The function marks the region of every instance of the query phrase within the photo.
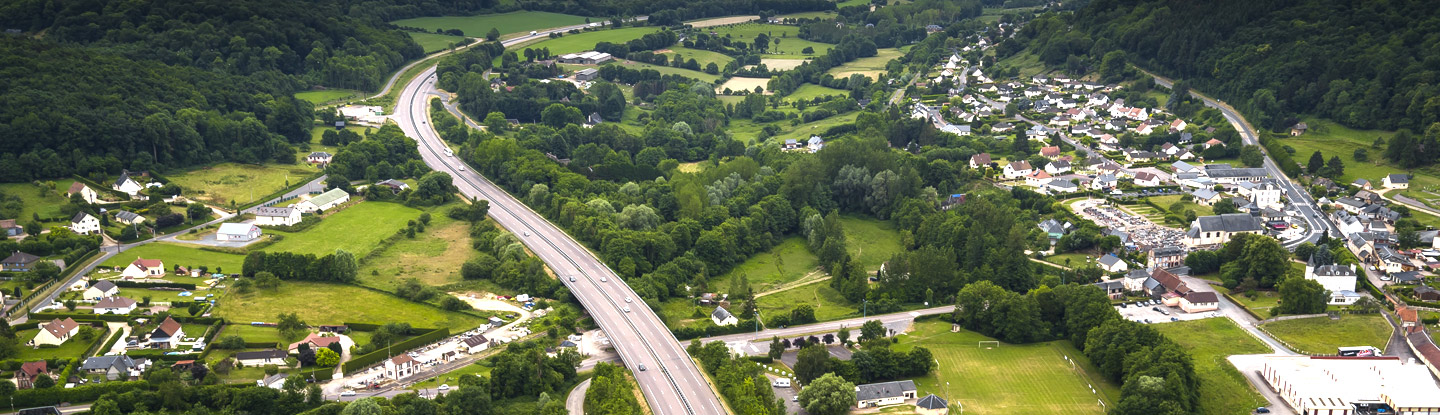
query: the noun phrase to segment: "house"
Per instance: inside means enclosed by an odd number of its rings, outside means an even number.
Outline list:
[[[216,239],[219,241],[248,241],[256,239],[260,237],[262,233],[260,228],[252,224],[240,223],[223,223],[216,232]]]
[[[1080,187],[1076,184],[1068,180],[1051,180],[1044,185],[1044,190],[1053,195],[1060,194],[1065,194],[1078,192]]]
[[[1396,284],[1417,284],[1423,281],[1423,277],[1416,271],[1406,271],[1404,272],[1390,273],[1390,275]]]
[[[99,299],[114,296],[118,294],[118,287],[112,282],[108,280],[103,280],[93,283],[83,294],[83,298],[88,299]]]
[[[1031,173],[1025,176],[1026,185],[1040,187],[1049,183],[1052,179],[1050,175],[1043,170],[1032,170]]]
[[[808,150],[812,153],[818,152],[820,150],[824,147],[824,141],[821,137],[817,136],[811,136],[807,141],[807,146]]]
[[[913,381],[909,380],[867,384],[856,386],[856,408],[867,408],[900,404],[910,399],[915,399],[918,391]]]
[[[1418,300],[1423,301],[1440,301],[1440,291],[1426,285],[1418,285],[1413,290],[1414,297]]]
[[[1051,158],[1058,157],[1061,153],[1059,146],[1047,146],[1041,148],[1040,153],[1043,157]]]
[[[1282,192],[1281,188],[1276,184],[1267,181],[1251,188],[1249,191],[1250,195],[1250,201],[1261,208],[1282,209],[1284,205],[1281,200]]]
[[[919,399],[915,405],[916,412],[922,415],[941,415],[948,413],[948,403],[943,399],[937,396],[932,393]]]
[[[333,159],[333,155],[327,152],[319,151],[310,153],[306,158],[307,163],[314,164],[329,164]]]
[[[1142,163],[1149,162],[1160,157],[1153,152],[1145,151],[1130,151],[1126,153],[1126,160],[1132,163]]]
[[[1185,121],[1180,119],[1176,119],[1170,123],[1169,128],[1170,131],[1175,132],[1183,131],[1188,125]]]
[[[603,123],[603,117],[597,112],[593,112],[587,116],[585,121],[581,126],[588,128],[592,128]]]
[[[1408,188],[1409,180],[1409,176],[1406,174],[1390,174],[1382,179],[1384,188],[1389,189],[1404,189]]]
[[[415,360],[408,355],[402,354],[385,361],[384,374],[387,378],[398,380],[413,375],[419,365]]]
[[[1045,171],[1053,175],[1073,171],[1070,162],[1063,160],[1057,160],[1049,163],[1045,166]]]
[[[799,150],[800,146],[799,142],[795,139],[786,139],[782,146],[782,150],[788,151]]]
[[[312,350],[320,348],[327,348],[336,343],[340,343],[340,337],[332,335],[325,335],[311,332],[305,338],[300,341],[290,344],[287,349],[289,354],[299,354],[301,345],[305,345]]]
[[[1176,297],[1188,294],[1192,291],[1179,277],[1164,269],[1156,268],[1151,272],[1149,277],[1144,284],[1146,293],[1153,297],[1160,297],[1170,294],[1170,300],[1165,301],[1168,306],[1174,306]]]
[[[7,219],[5,220],[0,220],[0,237],[13,237],[18,236],[24,233],[23,227],[19,225],[15,219]]]
[[[1113,273],[1124,272],[1128,270],[1128,266],[1125,261],[1113,254],[1107,254],[1097,260],[1098,266],[1105,271]]]
[[[16,250],[14,253],[0,262],[0,270],[8,272],[25,272],[30,271],[33,267],[41,259],[37,256]]]
[[[166,317],[150,335],[148,347],[152,348],[167,349],[171,349],[176,348],[184,337],[183,327],[171,317]]]
[[[388,188],[392,191],[393,194],[397,194],[405,190],[407,190],[411,187],[406,183],[398,180],[391,179],[387,179],[376,183],[376,185]]]
[[[1123,279],[1122,283],[1126,292],[1140,292],[1145,291],[1145,282],[1150,279],[1150,272],[1144,269],[1135,269],[1128,272]]]
[[[235,358],[238,363],[246,367],[261,367],[269,365],[286,366],[285,359],[288,355],[283,351],[276,349],[265,350],[236,353]]]
[[[301,222],[301,211],[292,207],[260,207],[255,209],[255,225],[264,226],[292,226]]]
[[[128,225],[138,225],[144,222],[147,219],[137,213],[121,210],[123,211],[116,211],[115,214],[116,220],[121,223]]]
[[[972,133],[972,127],[967,124],[946,124],[939,129],[942,132],[953,134],[959,136],[970,136]]]
[[[599,76],[598,70],[594,68],[586,68],[578,71],[574,74],[574,79],[578,81],[589,81],[593,80]]]
[[[1196,313],[1219,310],[1218,297],[1214,291],[1192,291],[1180,297],[1179,308],[1187,313]]]
[[[979,153],[972,156],[969,161],[969,165],[971,169],[978,169],[983,166],[988,166],[992,163],[991,156],[987,153]]]
[[[1291,127],[1290,132],[1290,136],[1299,136],[1304,134],[1308,129],[1308,125],[1303,122],[1299,122]]]
[[[72,184],[67,191],[66,196],[68,198],[78,193],[86,203],[94,204],[100,202],[99,197],[97,192],[80,181],[77,181],[72,183]]]
[[[1214,146],[1219,146],[1224,147],[1226,146],[1224,142],[1215,138],[1206,141],[1203,145],[1203,149],[1208,149]]]
[[[1371,183],[1366,179],[1362,178],[1358,178],[1351,184],[1362,189],[1367,190],[1373,190]]]
[[[1137,186],[1153,187],[1160,185],[1160,178],[1158,175],[1148,171],[1140,171],[1135,173],[1134,182]]]
[[[1093,190],[1100,190],[1113,188],[1118,184],[1118,180],[1116,176],[1112,174],[1100,174],[1090,182],[1090,188]]]
[[[1048,219],[1037,224],[1037,225],[1042,231],[1046,232],[1049,239],[1058,239],[1062,237],[1066,234],[1066,227],[1057,220],[1053,219]]]
[[[137,196],[140,191],[144,190],[144,185],[132,178],[131,173],[127,170],[122,170],[122,173],[117,180],[117,181],[112,184],[112,189],[129,195],[133,197]],[[137,176],[144,175],[142,174],[137,174]]]
[[[304,213],[310,213],[329,210],[348,201],[351,196],[342,189],[335,188],[295,204],[294,207]]]
[[[991,131],[997,133],[1002,133],[1011,131],[1014,129],[1014,125],[1011,123],[1002,121],[996,123],[991,126]]]
[[[128,314],[136,308],[137,302],[132,299],[117,296],[103,297],[94,305],[94,314]]]
[[[84,235],[100,234],[102,231],[99,219],[85,212],[78,212],[72,219],[69,228],[77,234]]]
[[[719,326],[726,326],[738,324],[738,320],[736,317],[723,307],[718,307],[712,312],[711,317],[713,323]]]
[[[278,374],[268,376],[256,381],[258,387],[267,387],[273,389],[279,390],[283,389],[285,381],[288,379],[288,374],[284,373],[276,373]]]
[[[1155,267],[1167,269],[1183,266],[1188,251],[1181,247],[1175,246],[1163,246],[1153,249],[1147,253],[1147,267]]]
[[[482,335],[474,335],[463,340],[464,345],[466,352],[471,354],[478,353],[487,349],[490,345],[490,341]]]
[[[1191,193],[1194,198],[1195,203],[1202,206],[1212,206],[1221,201],[1222,199],[1219,193],[1209,188],[1198,188]]]
[[[21,365],[20,370],[16,371],[14,379],[18,389],[29,389],[33,388],[33,382],[41,375],[48,375],[47,361],[43,360],[38,361],[26,362]]]
[[[1003,176],[1007,179],[1016,179],[1028,176],[1033,170],[1029,163],[1026,161],[1021,160],[1012,162],[1006,165],[1003,170]]]
[[[50,345],[57,346],[64,343],[72,337],[78,332],[79,324],[72,318],[67,317],[65,320],[55,319],[49,322],[40,325],[36,337],[26,344],[29,346],[35,346]]]
[[[1411,262],[1410,258],[1396,251],[1390,246],[1376,246],[1371,259],[1378,267],[1387,273],[1395,273],[1409,271],[1413,271],[1418,268]]]
[[[1120,279],[1108,280],[1098,282],[1091,284],[1101,289],[1111,300],[1124,299],[1125,286],[1124,281]]]
[[[80,369],[85,373],[103,375],[108,380],[126,380],[139,375],[139,366],[136,361],[127,356],[121,355],[114,356],[99,356],[86,359]]]
[[[163,261],[158,259],[145,259],[137,257],[137,259],[131,263],[122,271],[121,276],[129,279],[162,278],[165,274],[165,269]]]
[[[1229,214],[1199,217],[1194,221],[1186,234],[1185,243],[1192,248],[1197,247],[1223,244],[1229,241],[1233,235],[1242,233],[1259,234],[1263,233],[1263,228],[1257,218],[1248,214],[1237,213]]]

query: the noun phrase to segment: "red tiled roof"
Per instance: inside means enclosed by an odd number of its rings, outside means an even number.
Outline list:
[[[337,336],[321,336],[317,333],[310,333],[306,338],[298,342],[293,343],[289,345],[288,349],[292,350],[297,349],[301,344],[310,343],[317,347],[327,347],[331,344],[339,342],[340,338]]]
[[[59,338],[67,334],[72,330],[78,327],[78,323],[72,318],[67,318],[64,320],[55,319],[51,322],[43,325],[42,328],[50,332],[54,337]]]
[[[167,317],[156,329],[155,333],[162,333],[168,337],[173,337],[176,333],[180,331],[181,327],[180,323],[176,322],[173,318]]]
[[[1162,268],[1157,267],[1152,273],[1151,277],[1167,289],[1178,293],[1182,295],[1188,294],[1191,290],[1180,278]]]
[[[163,266],[163,261],[158,259],[142,259],[137,257],[137,259],[131,264],[137,265],[143,268],[157,268]]]
[[[20,371],[28,377],[33,378],[38,374],[47,372],[47,362],[43,360],[38,361],[28,362],[22,364]]]

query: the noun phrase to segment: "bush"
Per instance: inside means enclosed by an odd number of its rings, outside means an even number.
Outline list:
[[[214,343],[214,347],[220,349],[232,350],[245,349],[247,344],[244,338],[236,335],[230,335],[222,338],[218,341]]]

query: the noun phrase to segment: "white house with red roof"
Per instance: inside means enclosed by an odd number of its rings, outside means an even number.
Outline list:
[[[418,367],[418,363],[414,359],[407,355],[402,354],[394,357],[385,362],[384,373],[387,378],[398,380],[413,375]]]
[[[165,269],[163,261],[158,259],[146,259],[138,258],[130,264],[122,271],[121,276],[128,279],[145,278],[162,278],[165,274]]]
[[[301,345],[308,344],[311,350],[329,347],[331,344],[340,342],[340,337],[332,335],[325,336],[320,333],[310,333],[307,337],[302,340],[289,345],[288,350],[289,354],[299,354]]]
[[[79,324],[72,318],[67,318],[64,320],[55,319],[50,322],[39,325],[39,330],[35,338],[26,344],[30,346],[53,345],[57,346],[64,343],[72,337],[78,332]]]

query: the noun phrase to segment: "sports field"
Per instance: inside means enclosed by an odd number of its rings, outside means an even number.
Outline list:
[[[337,249],[343,249],[353,254],[358,258],[366,256],[378,246],[380,241],[395,234],[399,230],[404,229],[409,221],[418,218],[421,211],[398,203],[382,202],[362,202],[348,207],[327,217],[317,224],[301,232],[294,233],[275,230],[266,230],[269,234],[283,235],[284,239],[263,249],[272,252],[289,252],[322,256],[333,253]]]
[[[433,32],[436,28],[446,30],[459,28],[466,36],[483,38],[493,28],[503,35],[526,32],[543,29],[577,25],[586,23],[587,17],[536,11],[518,11],[518,12],[464,16],[427,17],[406,19],[390,22],[396,25],[422,28]],[[591,21],[599,21],[602,19],[594,19]]]
[[[1339,320],[1332,320],[1327,317],[1319,317],[1277,321],[1264,324],[1262,327],[1272,335],[1300,351],[1315,354],[1335,354],[1338,347],[1369,346],[1385,349],[1393,329],[1380,314],[1363,315],[1355,314],[1343,314]]]
[[[1267,405],[1266,401],[1248,382],[1243,376],[1225,357],[1232,355],[1269,353],[1270,349],[1248,334],[1227,318],[1210,318],[1197,320],[1176,322],[1153,325],[1157,330],[1190,352],[1200,381],[1199,415],[1222,415],[1245,414],[1258,407]]]
[[[1105,410],[1099,403],[1102,399],[1109,405],[1113,405],[1119,395],[1119,388],[1109,383],[1095,373],[1086,359],[1065,341],[1020,345],[1002,344],[993,348],[981,348],[978,342],[995,340],[969,331],[952,332],[950,323],[932,320],[917,323],[911,332],[900,336],[894,350],[907,352],[917,345],[928,348],[939,362],[938,369],[930,375],[914,379],[920,396],[933,393],[963,406],[966,414],[1104,414]]]
[[[877,49],[877,55],[872,57],[859,58],[828,70],[827,72],[837,78],[847,78],[854,74],[860,74],[869,77],[872,81],[877,79],[886,72],[886,68],[889,62],[903,55],[900,50],[892,48]]]
[[[393,322],[408,322],[414,327],[430,328],[447,327],[453,331],[478,327],[483,321],[478,317],[460,313],[448,312],[432,306],[411,302],[398,297],[347,284],[330,284],[310,282],[285,281],[277,289],[256,289],[247,294],[229,293],[221,298],[214,314],[236,322],[275,322],[279,313],[296,313],[308,324],[338,324],[346,322],[378,323]]]
[[[316,172],[315,168],[305,164],[301,163],[286,165],[269,163],[261,165],[230,163],[221,163],[205,167],[194,168],[181,173],[169,175],[170,180],[182,188],[185,196],[195,200],[227,206],[233,203],[242,205],[268,196],[289,186],[297,185]]]
[[[435,52],[446,49],[452,44],[461,40],[463,38],[458,36],[429,33],[407,32],[423,49],[426,54]]]

